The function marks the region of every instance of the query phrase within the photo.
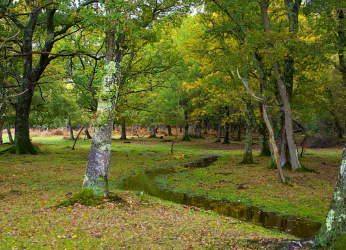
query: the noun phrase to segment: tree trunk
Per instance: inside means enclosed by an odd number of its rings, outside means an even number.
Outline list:
[[[207,134],[208,128],[208,119],[204,119],[206,120],[203,120],[203,133],[206,134]]]
[[[193,136],[194,135],[193,131],[194,127],[194,124],[189,124],[188,130],[188,134],[189,136]]]
[[[242,123],[240,117],[239,119],[238,125],[238,129],[237,132],[238,130],[236,141],[241,141],[241,129]]]
[[[281,167],[286,167],[290,169],[291,167],[291,165],[289,159],[289,152],[287,142],[286,132],[285,125],[285,114],[282,110],[279,114],[279,117],[277,125],[278,130],[278,146],[280,157],[280,163]]]
[[[268,144],[267,130],[265,122],[263,118],[263,110],[261,109],[260,108],[261,112],[261,118],[258,127],[258,131],[261,144],[262,143],[260,151],[260,156],[271,156],[271,153],[270,148]]]
[[[85,130],[85,134],[87,138],[88,139],[92,139],[92,138],[88,131],[88,129],[86,126]]]
[[[68,124],[70,135],[70,140],[74,140],[73,129],[72,128],[70,115],[68,115]]]
[[[156,138],[156,133],[154,124],[153,126],[152,124],[149,128],[150,134],[149,138]],[[150,122],[153,123],[153,121],[154,120],[150,119]]]
[[[168,136],[172,136],[173,134],[172,135],[172,130],[170,125],[166,125],[167,130],[167,134]]]
[[[10,124],[8,121],[7,128],[8,136],[10,144],[12,144],[13,146],[14,142],[12,137]]]
[[[248,101],[246,104],[245,115],[245,120],[246,124],[245,131],[245,144],[243,160],[239,163],[244,164],[251,164],[256,163],[253,161],[252,150],[252,135],[251,108],[251,101]]]
[[[29,121],[30,109],[33,95],[34,91],[34,86],[26,79],[24,79],[20,88],[20,92],[27,91],[18,97],[18,101],[16,105],[15,131],[15,142],[13,147],[10,151],[10,153],[21,154],[31,154],[36,155],[38,152],[31,142],[29,132]]]
[[[328,244],[333,249],[334,245],[342,242],[344,243],[346,239],[346,205],[346,145],[343,150],[343,154],[340,169],[340,171],[331,204],[325,222],[317,234],[315,242],[319,245],[324,245]],[[345,249],[343,245],[343,247],[337,249]]]
[[[127,140],[126,135],[126,125],[124,119],[123,120],[121,124],[121,138],[119,139],[123,140]]]
[[[0,149],[3,143],[3,123],[0,119]]]
[[[229,135],[229,123],[228,120],[225,124],[225,132],[223,144],[230,144]],[[229,109],[227,107],[226,115],[228,119],[229,116]]]
[[[203,137],[202,134],[202,123],[200,120],[198,123],[197,121],[196,128],[196,137],[198,138],[202,138]]]
[[[278,86],[284,107],[285,117],[285,127],[287,139],[291,161],[292,170],[296,170],[301,168],[302,166],[300,162],[298,153],[296,145],[294,139],[293,131],[292,116],[292,112],[290,102],[287,94],[285,85],[280,76],[279,69],[277,63],[273,61],[272,65],[276,76]],[[267,9],[267,5],[266,0],[261,0],[260,7],[261,5],[261,11],[265,29],[269,38],[270,36],[271,28],[268,14]],[[272,53],[268,51],[269,56],[274,61],[273,57]]]
[[[221,142],[221,117],[219,117],[218,122],[217,138],[217,141],[215,142]]]
[[[100,114],[95,125],[94,133],[85,175],[83,184],[83,188],[89,188],[93,190],[94,195],[99,196],[103,196],[109,194],[108,182],[108,178],[111,155],[111,140],[114,115],[118,98],[121,79],[121,74],[124,49],[125,35],[121,34],[115,35],[116,31],[116,27],[114,27],[106,31],[106,50],[105,71],[105,75],[102,82],[101,91],[101,95],[98,101],[97,113]]]
[[[183,139],[181,140],[186,141],[190,141],[189,135],[188,130],[189,132],[189,125],[190,124],[186,123],[184,128],[183,135]]]

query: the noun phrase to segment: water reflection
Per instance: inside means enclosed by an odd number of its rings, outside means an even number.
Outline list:
[[[119,186],[121,189],[128,190],[143,191],[150,195],[166,200],[185,205],[193,206],[214,211],[218,213],[242,220],[258,224],[266,228],[276,229],[296,236],[300,238],[308,238],[313,236],[318,231],[322,224],[299,219],[295,216],[279,216],[274,212],[266,212],[256,207],[246,205],[239,203],[234,203],[224,200],[216,200],[201,196],[192,196],[182,193],[175,193],[169,190],[161,189],[154,180],[159,175],[164,175],[186,170],[197,168],[207,167],[217,160],[216,155],[184,166],[178,166],[162,169],[157,169],[138,174],[128,178]]]

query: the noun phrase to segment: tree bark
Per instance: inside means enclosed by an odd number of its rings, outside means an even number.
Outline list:
[[[241,130],[242,122],[240,118],[239,119],[238,126],[237,133],[238,131],[236,141],[241,141]]]
[[[111,140],[113,124],[114,114],[118,97],[120,85],[122,65],[124,51],[125,35],[121,33],[116,37],[116,28],[114,27],[106,31],[106,47],[105,74],[101,88],[101,95],[98,101],[98,106],[97,110],[99,115],[95,126],[93,138],[83,184],[83,188],[89,188],[93,190],[94,195],[99,196],[103,196],[109,194],[108,182],[108,178],[111,154]]]
[[[170,125],[166,125],[167,130],[167,134],[168,136],[172,136],[173,134],[172,135],[172,130]]]
[[[74,140],[75,139],[73,133],[73,129],[72,128],[70,115],[68,115],[68,124],[70,135],[70,140]]]
[[[230,144],[229,135],[229,123],[228,120],[225,124],[224,139],[223,144]],[[227,109],[226,113],[228,119],[229,116],[229,110],[230,109],[226,108]]]
[[[154,125],[150,125],[149,129],[150,133],[149,139],[150,138],[156,138],[156,134],[155,127]],[[153,121],[154,120],[150,119],[150,122],[153,123]]]
[[[10,124],[8,121],[7,126],[7,128],[8,136],[10,144],[12,144],[13,146],[14,142],[12,137]]]
[[[217,141],[215,142],[221,142],[221,117],[219,117],[218,120],[218,124],[217,137]]]
[[[196,136],[197,138],[201,138],[203,137],[202,134],[202,122],[200,121],[199,120],[196,124]]]
[[[285,116],[285,127],[287,139],[291,161],[292,170],[296,170],[301,168],[302,166],[300,162],[298,153],[296,145],[294,140],[292,120],[292,112],[290,102],[287,94],[285,85],[280,76],[279,68],[277,62],[273,61],[272,65],[276,76],[278,86],[282,100],[284,108]],[[271,28],[268,14],[267,9],[267,5],[265,0],[261,0],[260,4],[261,8],[261,12],[264,24],[265,29],[269,38],[270,36]],[[268,50],[268,54],[271,60],[274,60],[272,53]]]
[[[341,162],[340,171],[331,204],[325,222],[317,234],[315,242],[320,245],[324,245],[328,244],[332,249],[335,244],[338,244],[338,241],[345,242],[346,236],[346,174],[346,145],[345,145]]]
[[[123,140],[127,140],[126,135],[126,125],[124,119],[123,120],[121,124],[121,138],[119,139]]]
[[[245,115],[245,120],[246,124],[245,131],[245,143],[243,160],[239,163],[244,164],[252,164],[254,163],[252,153],[252,130],[251,107],[251,101],[248,101],[246,104]]]
[[[86,127],[85,130],[85,134],[87,138],[88,139],[92,139],[92,138],[88,131],[88,127]]]

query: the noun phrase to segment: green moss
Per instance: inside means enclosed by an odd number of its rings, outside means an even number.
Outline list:
[[[96,176],[92,178],[88,178],[87,176],[84,177],[83,188],[90,188],[95,196],[103,197],[104,195],[108,195],[109,191],[108,186],[108,180],[107,176]]]
[[[345,235],[339,237],[334,246],[335,250],[342,250],[346,249],[346,234],[343,234]]]
[[[117,195],[113,193],[109,193],[108,195],[102,197],[98,196],[95,196],[92,189],[87,187],[82,189],[79,193],[68,199],[61,202],[56,206],[59,207],[65,207],[70,206],[76,204],[80,204],[86,206],[91,206],[95,207],[104,203],[109,202],[119,201],[120,202],[124,200]]]
[[[243,159],[240,163],[239,161],[239,164],[251,165],[249,164],[256,164],[256,162],[254,161],[252,156],[244,158]]]

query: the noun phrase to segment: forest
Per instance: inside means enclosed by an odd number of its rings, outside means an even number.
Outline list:
[[[346,249],[346,10],[346,0],[246,0],[144,0],[0,0],[0,249]]]

